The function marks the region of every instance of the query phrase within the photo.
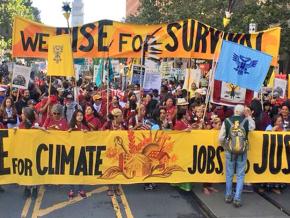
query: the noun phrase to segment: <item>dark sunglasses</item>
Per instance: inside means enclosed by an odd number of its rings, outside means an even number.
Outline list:
[[[53,112],[53,115],[60,115],[60,113]]]

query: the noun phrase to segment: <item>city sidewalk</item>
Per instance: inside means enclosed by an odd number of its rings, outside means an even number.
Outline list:
[[[259,217],[268,218],[277,218],[288,217],[287,211],[289,215],[290,205],[289,201],[290,197],[289,187],[283,194],[279,195],[271,193],[266,193],[262,196],[259,194],[254,192],[252,193],[243,193],[242,197],[242,201],[243,205],[241,208],[236,208],[231,204],[226,204],[224,201],[224,197],[225,185],[221,184],[217,185],[217,183],[214,187],[218,188],[219,192],[209,195],[205,195],[202,191],[202,185],[196,184],[193,191],[194,196],[199,203],[201,207],[205,210],[210,217],[225,218],[255,218]]]

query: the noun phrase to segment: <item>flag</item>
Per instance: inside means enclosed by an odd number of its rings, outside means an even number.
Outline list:
[[[102,79],[103,65],[103,59],[101,59],[99,63],[99,65],[97,71],[96,80],[95,82],[97,87],[100,87],[102,84]]]
[[[270,55],[261,52],[229,41],[223,41],[220,56],[217,64],[217,68],[215,74],[215,79],[218,80],[234,84],[235,85],[255,91],[259,91],[264,81],[266,76],[269,69],[272,58]]]
[[[201,70],[197,68],[198,69],[193,69],[189,68],[187,69],[186,69],[184,81],[183,88],[184,89],[188,90],[186,91],[191,91],[191,85],[194,81],[196,85],[199,89],[199,85],[201,76]]]
[[[275,71],[273,71],[270,78],[269,79],[267,86],[269,88],[273,88],[274,86],[275,75]]]
[[[113,66],[111,60],[109,57],[108,64],[108,71],[109,77],[108,75],[109,80],[109,84],[112,80],[113,82],[114,76]]]
[[[54,36],[50,37],[48,44],[48,70],[47,75],[52,76],[75,76],[74,73],[73,57],[71,45],[70,40],[70,35],[66,34],[62,35]]]
[[[243,88],[237,86],[232,84],[217,80],[214,80],[213,84],[213,88],[211,94],[211,102],[215,104],[230,106],[234,106],[238,104],[249,105],[250,105],[254,95],[254,92],[250,90]]]

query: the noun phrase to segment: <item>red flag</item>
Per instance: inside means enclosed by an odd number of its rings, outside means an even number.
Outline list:
[[[214,80],[214,85],[211,97],[211,102],[217,104],[229,106],[234,106],[238,104],[249,105],[250,105],[254,95],[254,92],[250,90],[239,87],[235,85],[223,82],[218,80]]]

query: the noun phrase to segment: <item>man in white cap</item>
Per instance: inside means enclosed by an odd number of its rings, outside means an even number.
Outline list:
[[[5,97],[6,91],[7,90],[3,87],[0,87],[0,103],[1,105],[3,101],[6,96]]]

